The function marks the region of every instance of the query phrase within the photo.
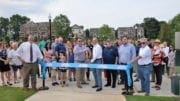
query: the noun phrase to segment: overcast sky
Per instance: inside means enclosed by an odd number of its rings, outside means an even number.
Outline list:
[[[0,16],[9,17],[14,14],[19,14],[24,15],[30,17],[32,21],[37,22],[41,22],[48,21],[48,16],[50,12],[52,16],[53,19],[56,15],[60,14],[64,14],[67,15],[71,22],[71,25],[76,24],[80,25],[84,25],[87,28],[94,27],[98,27],[102,25],[103,24],[107,24],[113,27],[118,28],[116,27],[132,26],[136,23],[140,23],[143,22],[143,18],[148,17],[154,17],[158,19],[159,20],[163,20],[167,21],[173,18],[176,14],[180,13],[180,0],[0,0]]]

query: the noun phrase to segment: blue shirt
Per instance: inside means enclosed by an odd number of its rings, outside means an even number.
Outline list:
[[[110,47],[105,47],[103,50],[103,62],[106,64],[115,64],[116,58],[118,55],[118,53],[117,48],[116,48],[112,46]]]
[[[74,54],[69,54],[68,62],[70,63],[74,63]]]
[[[59,53],[62,52],[66,53],[66,49],[64,43],[63,45],[62,43],[57,45],[56,44],[55,51]]]
[[[129,43],[127,43],[127,44],[119,46],[118,48],[119,62],[120,63],[130,63],[132,59],[136,57],[136,50],[134,45]]]

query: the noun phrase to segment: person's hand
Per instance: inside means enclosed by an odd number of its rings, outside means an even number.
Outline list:
[[[7,66],[8,63],[7,59],[6,61],[5,59],[4,64],[6,64]]]

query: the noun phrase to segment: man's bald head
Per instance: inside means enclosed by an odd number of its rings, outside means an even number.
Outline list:
[[[98,40],[95,36],[92,40],[93,45],[97,44],[98,42]]]
[[[33,35],[29,35],[28,37],[28,41],[31,42],[35,41],[34,40],[34,36]]]

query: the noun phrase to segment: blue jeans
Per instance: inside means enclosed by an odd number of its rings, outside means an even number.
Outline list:
[[[150,64],[145,66],[139,65],[138,64],[139,68],[138,66],[139,77],[141,81],[141,90],[144,91],[149,94],[150,92],[150,76],[152,69],[152,64]]]
[[[93,68],[95,69],[92,69],[95,80],[95,85],[99,87],[97,88],[102,88],[102,71],[103,70],[99,69]],[[100,59],[95,60],[93,63],[96,64],[101,64],[102,62],[102,60]]]

